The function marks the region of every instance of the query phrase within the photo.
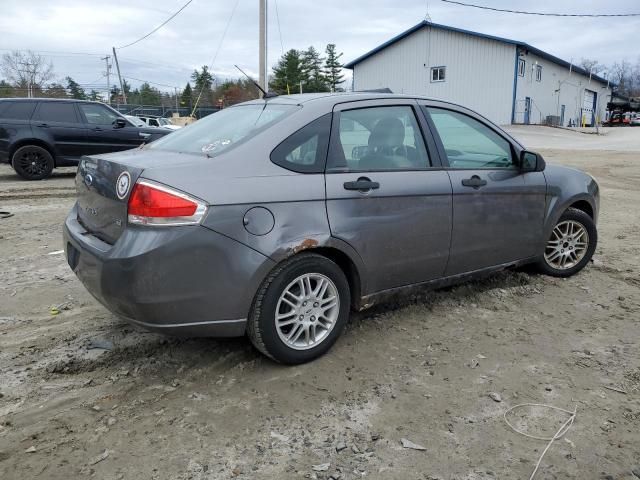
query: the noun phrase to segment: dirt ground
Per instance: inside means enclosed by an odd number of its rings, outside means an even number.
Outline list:
[[[602,189],[599,244],[594,263],[572,279],[560,280],[522,271],[504,272],[485,280],[435,292],[428,292],[354,316],[330,354],[308,365],[283,368],[259,355],[246,340],[175,339],[136,330],[108,312],[88,294],[70,270],[61,252],[61,223],[74,200],[73,169],[61,170],[50,180],[34,183],[21,182],[6,165],[0,166],[0,209],[14,214],[0,223],[0,479],[228,479],[367,478],[378,479],[528,479],[547,442],[520,436],[505,425],[503,414],[511,405],[542,402],[578,412],[574,425],[546,454],[536,479],[634,479],[640,470],[640,128],[615,130],[602,137],[539,127],[510,129],[550,162],[574,166],[595,175]],[[551,436],[567,416],[534,408],[518,412],[511,420],[532,434]],[[425,447],[424,451],[402,447],[403,438]]]

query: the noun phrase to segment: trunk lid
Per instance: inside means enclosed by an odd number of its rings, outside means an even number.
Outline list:
[[[79,165],[75,181],[76,185],[78,208],[78,220],[88,232],[110,244],[114,244],[127,227],[127,211],[129,196],[134,185],[144,170],[148,168],[154,168],[191,166],[207,162],[207,157],[194,155],[182,155],[170,152],[156,151],[151,152],[143,149],[136,149],[127,151],[101,155],[83,157]]]
[[[143,169],[122,164],[98,157],[84,157],[79,166],[75,181],[76,185],[78,208],[78,220],[87,231],[109,244],[115,243],[125,229],[127,222],[127,204],[129,193]]]

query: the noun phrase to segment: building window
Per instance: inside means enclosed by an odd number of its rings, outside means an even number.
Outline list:
[[[445,75],[446,67],[442,66],[437,66],[439,67],[432,67],[431,70],[431,82],[441,82],[445,81]]]
[[[518,76],[523,77],[524,77],[525,74],[526,62],[524,59],[518,59]]]
[[[541,82],[542,76],[542,66],[540,65],[536,65],[536,81]]]

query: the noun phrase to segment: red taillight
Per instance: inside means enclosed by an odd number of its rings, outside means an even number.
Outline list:
[[[142,180],[135,184],[128,201],[128,217],[130,223],[152,225],[177,225],[199,223],[206,209],[204,205],[182,193],[146,180]]]

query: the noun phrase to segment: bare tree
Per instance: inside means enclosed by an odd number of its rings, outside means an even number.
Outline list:
[[[632,69],[631,63],[623,59],[623,61],[615,63],[611,65],[609,78],[616,86],[615,91],[623,95],[628,96],[632,93],[631,90],[633,86],[631,77]]]
[[[15,51],[2,55],[0,62],[0,70],[10,83],[17,87],[33,89],[33,87],[37,87],[42,88],[46,82],[50,80],[54,77],[53,64],[44,57],[29,50],[24,52],[20,51]]]
[[[604,65],[601,65],[596,59],[581,58],[578,65],[587,71],[592,73],[595,75],[604,70]]]

